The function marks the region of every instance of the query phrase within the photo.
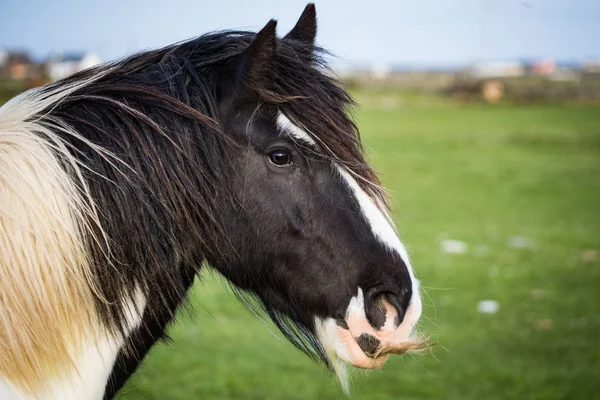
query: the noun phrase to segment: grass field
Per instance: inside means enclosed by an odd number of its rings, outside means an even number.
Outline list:
[[[389,360],[383,371],[353,373],[351,399],[600,399],[600,106],[580,105],[510,106],[456,105],[440,98],[389,92],[363,91],[355,94],[362,106],[356,114],[370,158],[393,195],[397,222],[425,291],[425,306],[421,329],[437,343],[432,352]],[[183,311],[170,331],[175,343],[157,346],[121,393],[120,400],[247,399],[346,399],[331,376],[270,331],[238,304],[221,279],[206,273],[191,294],[192,311]],[[447,254],[440,249],[443,240],[460,240],[469,246],[464,254]],[[486,299],[498,301],[500,308],[496,314],[479,314],[476,304]]]
[[[356,114],[371,159],[393,196],[398,225],[426,291],[422,328],[437,344],[431,353],[393,358],[381,372],[354,372],[351,399],[583,399],[600,398],[600,134],[600,106],[564,105],[516,107],[458,106],[441,99],[398,93],[360,92],[355,95],[362,106]],[[288,342],[277,338],[238,304],[220,279],[206,274],[202,283],[197,284],[192,295],[193,312],[185,313],[171,330],[175,343],[154,348],[141,369],[122,392],[121,399],[342,399],[346,398],[329,374],[296,351]],[[465,254],[445,254],[439,246],[443,240],[461,240],[469,245]],[[482,314],[476,309],[479,300],[496,300],[501,307],[496,314]]]

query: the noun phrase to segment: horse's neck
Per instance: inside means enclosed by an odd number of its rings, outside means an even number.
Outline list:
[[[197,272],[197,266],[182,269],[181,283],[185,290],[176,294],[165,295],[159,291],[147,297],[138,294],[135,299],[135,306],[130,304],[129,309],[137,311],[129,314],[127,324],[128,328],[124,336],[97,335],[94,339],[85,340],[81,351],[75,361],[77,368],[59,379],[52,380],[43,393],[38,393],[33,397],[21,393],[0,378],[0,400],[83,400],[91,400],[112,399],[138,367],[151,347],[159,340],[165,336],[166,325],[175,318],[176,309],[184,300]]]
[[[150,297],[141,324],[131,332],[125,344],[120,350],[106,386],[105,399],[112,399],[134,372],[152,346],[166,335],[166,325],[174,319],[177,309],[185,299],[188,290],[193,282],[199,267],[194,265],[181,269],[182,285],[185,291],[173,293],[169,296],[154,295]]]
[[[32,396],[22,393],[10,385],[0,380],[0,400],[30,400],[78,400],[82,399],[99,400],[103,398],[109,377],[120,352],[124,347],[125,341],[122,336],[104,335],[94,335],[83,339],[81,348],[77,351],[77,355],[74,360],[75,366],[67,372],[61,374],[60,378],[54,378],[45,384],[43,391],[37,392]],[[132,316],[128,323],[131,328],[130,332],[124,332],[130,335],[139,328],[142,318],[139,314]]]
[[[94,343],[86,342],[76,362],[78,369],[72,371],[58,379],[54,379],[48,382],[43,392],[39,392],[32,396],[21,392],[7,383],[0,380],[0,400],[78,400],[83,399],[98,400],[102,399],[108,378],[118,353],[123,343],[115,340],[105,339]]]

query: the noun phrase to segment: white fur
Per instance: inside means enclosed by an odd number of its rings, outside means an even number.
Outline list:
[[[351,357],[344,343],[339,337],[337,330],[337,324],[335,320],[331,318],[321,319],[323,318],[315,317],[315,330],[318,339],[325,351],[331,365],[337,377],[344,392],[348,394],[349,392],[349,383],[348,374],[344,360],[349,360]]]
[[[350,315],[354,315],[357,317],[366,319],[366,313],[364,303],[364,295],[362,290],[359,286],[357,295],[351,298],[345,314],[345,318],[347,321]]]
[[[405,318],[402,324],[407,323],[414,325],[419,318],[422,310],[422,305],[419,293],[419,282],[416,278],[413,270],[407,250],[400,240],[386,215],[370,196],[366,194],[349,172],[340,166],[336,165],[337,170],[353,192],[359,204],[365,218],[369,224],[374,235],[389,249],[398,253],[406,265],[411,280],[412,290],[412,295]]]
[[[85,143],[110,163],[123,163],[116,156],[84,138],[66,122],[50,115],[47,110],[58,106],[66,97],[111,71],[107,69],[91,78],[55,88],[35,89],[14,98],[0,108],[0,286],[3,297],[0,321],[0,394],[9,398],[27,398],[21,393],[37,399],[94,399],[102,397],[107,379],[124,338],[108,335],[95,316],[94,301],[104,300],[93,278],[86,246],[88,240],[99,242],[108,255],[110,249],[99,221],[98,213],[84,176],[85,166],[72,154],[73,150],[63,136],[69,135]],[[126,308],[131,317],[128,321],[131,329],[138,325],[145,301],[138,296]]]
[[[305,131],[297,126],[289,120],[289,118],[280,112],[277,118],[277,123],[278,127],[281,131],[286,133],[293,137],[294,139],[303,141],[309,144],[316,146],[316,143],[312,137]]]
[[[67,379],[55,381],[51,383],[48,392],[43,394],[41,398],[45,400],[56,399],[74,400],[79,399],[102,399],[109,376],[112,369],[118,353],[123,344],[123,339],[103,337],[99,339],[96,343],[88,342],[84,345],[83,351],[77,363],[78,371],[72,371],[70,375]]]
[[[13,400],[25,398],[22,396],[20,396],[18,391],[11,385],[7,382],[3,380],[0,380],[0,400]]]
[[[37,393],[33,396],[25,395],[7,382],[0,382],[0,400],[102,400],[106,385],[118,353],[123,344],[123,340],[105,337],[94,343],[86,341],[76,361],[78,370],[69,372],[68,378],[50,382],[43,393]]]
[[[36,393],[33,397],[20,393],[16,388],[0,379],[0,400],[101,400],[104,395],[106,386],[118,354],[125,342],[125,338],[120,335],[115,336],[103,334],[99,335],[95,338],[87,338],[76,358],[76,370],[72,370],[67,377],[49,383],[46,390],[42,393]],[[140,291],[136,289],[133,301],[128,301],[124,308],[127,321],[126,338],[136,328],[140,325],[147,300]]]

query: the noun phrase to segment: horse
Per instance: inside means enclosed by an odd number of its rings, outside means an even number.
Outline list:
[[[390,355],[418,350],[424,344],[415,327],[422,311],[419,287],[406,250],[391,219],[385,192],[363,153],[359,130],[349,115],[354,102],[324,61],[325,51],[314,43],[317,29],[315,6],[309,3],[293,29],[280,39],[276,34],[276,20],[270,20],[258,33],[231,30],[216,32],[92,68],[13,98],[0,109],[0,381],[19,398],[52,399],[113,399],[153,345],[167,337],[166,330],[186,301],[186,294],[201,269],[213,268],[226,278],[244,302],[263,311],[296,347],[331,370],[347,391],[347,365],[368,369],[382,366]]]

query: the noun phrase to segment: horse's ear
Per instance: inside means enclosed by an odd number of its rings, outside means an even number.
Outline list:
[[[294,27],[283,39],[292,39],[314,47],[317,28],[316,11],[314,3],[309,3],[305,8],[299,19]]]
[[[277,23],[275,20],[270,20],[256,35],[254,39],[249,46],[244,52],[243,57],[243,63],[241,71],[241,81],[251,89],[260,90],[269,84],[273,66],[273,60],[276,50],[277,40],[275,31]]]

